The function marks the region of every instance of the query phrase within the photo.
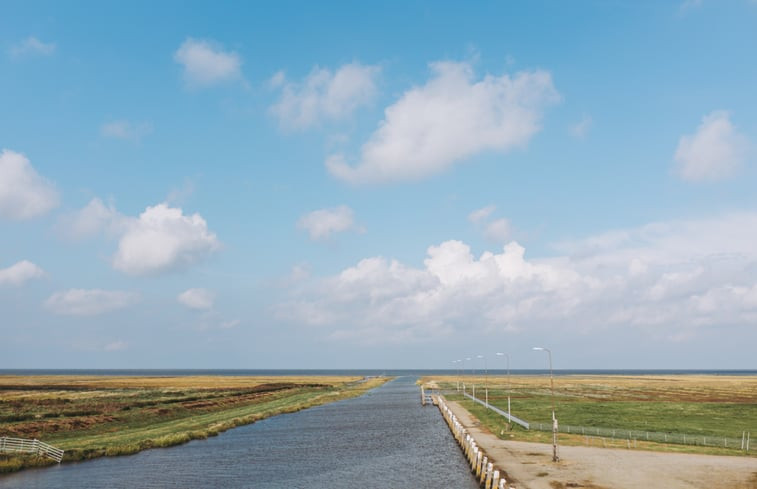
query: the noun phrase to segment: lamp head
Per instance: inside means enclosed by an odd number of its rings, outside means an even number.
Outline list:
[[[533,347],[533,350],[536,351],[543,351],[546,350],[542,347]]]

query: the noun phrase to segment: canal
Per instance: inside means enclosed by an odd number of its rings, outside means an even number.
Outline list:
[[[413,377],[401,377],[359,397],[271,418],[249,425],[233,429],[214,437],[168,448],[147,450],[134,455],[99,459],[25,471],[0,477],[0,489],[138,488],[307,488],[393,489],[434,487],[470,489],[478,488],[459,449],[436,407],[421,407],[418,388]]]

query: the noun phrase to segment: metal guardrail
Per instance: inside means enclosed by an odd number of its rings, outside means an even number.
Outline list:
[[[0,452],[9,453],[27,453],[45,456],[54,460],[60,464],[63,457],[64,450],[52,446],[36,439],[31,440],[25,439],[5,437],[0,437]]]
[[[529,429],[530,424],[526,421],[516,417],[517,416],[508,415],[508,413],[494,406],[490,402],[488,405],[483,401],[474,397],[470,394],[464,392],[464,396],[476,402],[501,415],[510,421],[520,425],[524,427],[525,429]]]

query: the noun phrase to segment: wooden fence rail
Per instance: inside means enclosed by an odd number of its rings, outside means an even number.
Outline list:
[[[27,453],[45,456],[54,460],[60,464],[63,457],[64,451],[36,439],[31,440],[27,439],[4,437],[0,437],[0,453]]]

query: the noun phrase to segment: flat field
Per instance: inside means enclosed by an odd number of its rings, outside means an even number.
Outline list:
[[[340,376],[282,377],[185,376],[171,377],[37,376],[0,376],[0,436],[37,439],[65,450],[64,461],[134,453],[147,448],[168,446],[214,435],[231,428],[272,416],[359,395],[387,380],[383,378],[366,379]],[[36,457],[0,454],[0,472],[14,471],[24,467],[48,464],[49,460]]]
[[[625,447],[632,443],[636,448],[704,453],[729,454],[745,453],[735,446],[745,431],[757,439],[757,376],[685,375],[651,376],[558,376],[554,378],[554,394],[556,414],[561,427],[560,443]],[[446,389],[448,398],[457,401],[477,417],[489,430],[503,438],[547,442],[551,441],[551,433],[523,430],[515,424],[510,432],[503,417],[459,395],[456,387],[464,381],[468,394],[476,385],[476,398],[483,399],[487,387],[491,404],[507,412],[507,397],[510,393],[512,414],[531,423],[551,423],[552,400],[549,376],[511,376],[509,388],[506,376],[448,376],[421,379]],[[564,433],[568,427],[604,428],[639,432],[631,443],[625,439],[614,439],[607,435],[592,438],[590,429],[583,436]],[[646,442],[643,433],[663,433],[680,440],[684,434],[701,441],[710,436],[710,442],[705,446]],[[731,439],[730,446],[711,446],[724,437]],[[757,447],[753,441],[749,455],[757,455]]]

